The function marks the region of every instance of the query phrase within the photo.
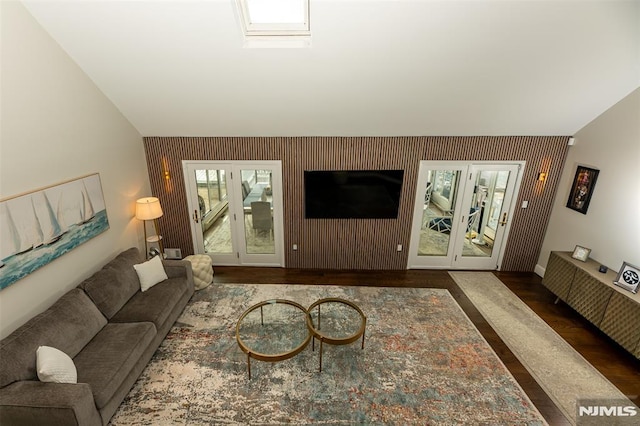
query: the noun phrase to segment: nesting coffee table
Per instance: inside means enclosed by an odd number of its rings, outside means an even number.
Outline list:
[[[319,355],[319,371],[322,372],[322,367],[323,343],[334,345],[346,345],[362,338],[361,349],[364,349],[364,345],[366,322],[366,317],[361,309],[354,303],[344,299],[338,298],[324,298],[313,303],[308,309],[308,327],[313,337],[312,349],[315,349],[315,341],[317,338],[320,342]]]
[[[247,365],[249,380],[251,376],[251,358],[268,362],[275,362],[288,359],[303,351],[312,338],[307,326],[308,312],[306,308],[295,302],[283,299],[272,299],[255,304],[245,311],[240,317],[236,325],[236,340],[242,351],[247,354]]]
[[[345,345],[362,338],[361,349],[364,349],[366,318],[363,312],[355,303],[339,298],[324,298],[315,302],[307,309],[296,302],[284,299],[273,299],[257,303],[246,310],[240,317],[236,325],[236,339],[240,348],[247,356],[247,367],[249,378],[251,378],[251,358],[268,362],[275,362],[288,359],[300,353],[313,340],[313,350],[315,350],[315,339],[320,340],[319,357],[319,371],[322,371],[323,343],[334,345]]]

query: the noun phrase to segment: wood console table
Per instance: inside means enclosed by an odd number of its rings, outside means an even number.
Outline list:
[[[542,283],[546,287],[561,299],[640,360],[640,293],[635,294],[613,284],[617,276],[617,272],[609,270],[606,274],[598,271],[600,263],[591,259],[584,262],[571,258],[571,252],[559,252],[553,251],[550,256]]]

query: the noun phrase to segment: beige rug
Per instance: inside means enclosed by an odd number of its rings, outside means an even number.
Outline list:
[[[576,424],[576,407],[578,399],[626,399],[624,395],[550,327],[532,310],[501,282],[496,276],[489,272],[450,272],[450,275],[505,343],[570,421]]]

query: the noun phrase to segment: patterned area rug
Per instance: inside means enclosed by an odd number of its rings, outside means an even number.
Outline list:
[[[197,292],[111,421],[111,425],[238,424],[446,424],[538,425],[547,424],[511,375],[447,290],[435,289],[229,284],[212,286]],[[311,344],[294,358],[275,363],[252,360],[252,379],[248,378],[246,356],[239,348],[235,339],[235,322],[247,308],[260,301],[281,298],[295,301],[308,308],[316,299],[338,296],[358,304],[367,316],[364,350],[359,341],[343,346],[324,345],[322,373],[318,371],[318,348],[312,352]],[[265,321],[271,319],[265,310]]]
[[[573,424],[577,423],[576,412],[577,401],[581,399],[620,400],[629,400],[624,395],[550,327],[495,276],[489,272],[448,272],[478,310],[539,384]]]

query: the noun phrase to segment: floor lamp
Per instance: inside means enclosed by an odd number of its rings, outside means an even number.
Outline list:
[[[157,242],[159,246],[161,256],[164,251],[162,240],[162,236],[160,235],[158,230],[157,219],[163,215],[162,209],[158,198],[154,197],[147,197],[136,200],[136,218],[143,221],[144,234],[145,240],[145,257],[148,257],[149,251],[148,243],[152,243]],[[148,220],[153,220],[156,235],[147,237],[147,232],[146,221]]]

